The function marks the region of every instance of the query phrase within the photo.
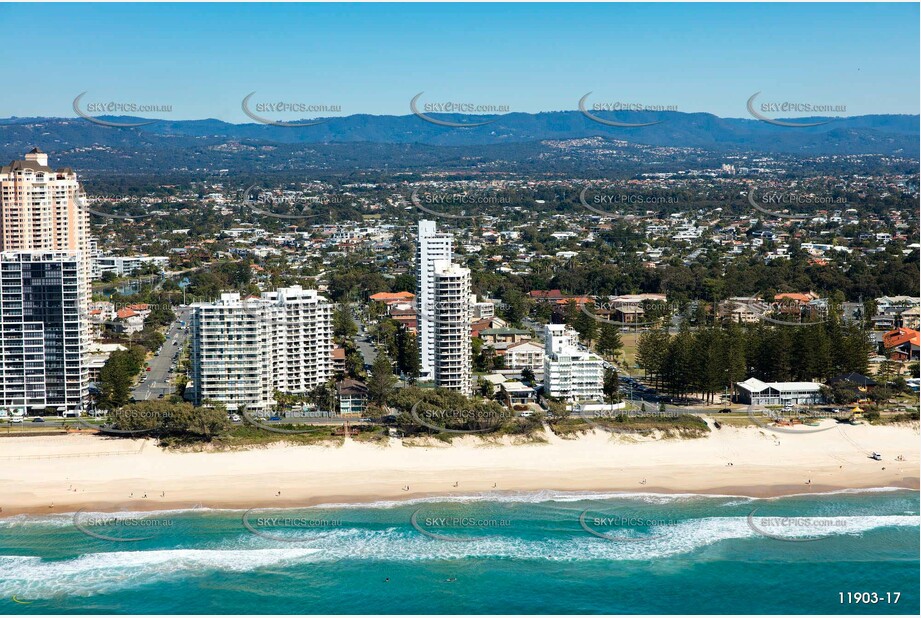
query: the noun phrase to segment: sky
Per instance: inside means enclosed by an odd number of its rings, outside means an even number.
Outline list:
[[[919,113],[919,4],[830,3],[800,4],[149,4],[28,4],[0,4],[0,23],[6,60],[4,86],[0,93],[0,116],[74,116],[73,99],[86,91],[80,105],[109,102],[170,106],[169,111],[139,115],[173,120],[215,118],[231,122],[251,122],[240,107],[244,97],[254,91],[249,110],[267,102],[339,106],[341,113],[277,113],[260,106],[261,116],[276,120],[356,114],[410,114],[410,99],[424,90],[417,107],[444,102],[501,106],[512,112],[575,110],[582,95],[593,92],[585,106],[610,103],[668,106],[683,112],[708,112],[725,117],[747,117],[746,100],[760,90],[758,103],[787,102],[845,106],[847,116],[875,113]]]

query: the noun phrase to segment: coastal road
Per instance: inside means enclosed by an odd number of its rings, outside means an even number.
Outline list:
[[[177,309],[177,319],[170,325],[165,334],[166,340],[163,345],[149,362],[151,370],[143,373],[142,380],[146,375],[146,380],[142,383],[137,384],[132,391],[132,395],[136,401],[143,401],[168,396],[173,390],[171,365],[175,354],[181,350],[188,336],[189,331],[180,329],[180,321],[184,321],[188,327],[191,310],[187,307]]]

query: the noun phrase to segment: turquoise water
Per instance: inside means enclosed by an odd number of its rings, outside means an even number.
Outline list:
[[[335,505],[290,510],[230,511],[203,510],[124,515],[118,524],[90,513],[0,520],[0,614],[68,613],[691,613],[897,613],[919,613],[919,497],[915,491],[879,490],[760,500],[730,497],[558,493],[482,495],[353,506]],[[878,593],[877,604],[841,604],[840,593]]]

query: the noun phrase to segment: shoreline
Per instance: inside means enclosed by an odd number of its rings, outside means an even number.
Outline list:
[[[918,482],[907,482],[903,485],[837,488],[812,486],[811,490],[782,492],[774,487],[767,487],[756,495],[733,493],[724,493],[717,488],[712,491],[690,492],[672,491],[659,488],[637,491],[597,491],[587,490],[575,491],[548,489],[532,491],[519,491],[513,490],[464,494],[438,493],[405,494],[401,496],[377,496],[370,499],[349,500],[349,496],[333,496],[330,500],[319,498],[305,502],[281,501],[269,506],[262,505],[229,503],[225,504],[191,505],[159,503],[153,508],[142,508],[152,503],[142,503],[134,505],[140,508],[117,510],[105,509],[110,503],[104,503],[98,507],[91,504],[84,504],[80,508],[70,511],[29,508],[7,515],[6,510],[0,515],[0,522],[24,516],[51,517],[73,516],[78,512],[93,514],[151,515],[155,514],[213,512],[242,513],[253,511],[295,510],[313,508],[324,509],[387,508],[440,501],[449,502],[478,501],[515,502],[545,493],[552,494],[534,502],[561,500],[569,501],[641,496],[722,498],[746,500],[766,500],[798,496],[831,496],[841,494],[853,494],[906,491],[919,492]]]
[[[272,446],[243,450],[207,452],[165,451],[146,439],[115,439],[84,435],[25,438],[3,443],[0,459],[0,520],[19,515],[58,515],[80,511],[109,512],[181,511],[202,507],[215,510],[279,509],[333,505],[355,506],[437,499],[486,499],[539,494],[690,494],[760,499],[795,495],[878,490],[883,487],[919,491],[919,427],[914,424],[897,426],[854,426],[841,430],[795,435],[756,428],[724,428],[699,439],[663,440],[594,432],[570,440],[551,435],[544,443],[515,444],[485,443],[466,436],[449,445],[407,446],[396,440],[385,446],[346,441],[342,446]],[[868,458],[866,445],[876,445],[886,458],[881,463]]]

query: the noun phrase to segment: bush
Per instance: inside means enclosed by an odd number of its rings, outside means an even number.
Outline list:
[[[148,432],[159,437],[175,437],[209,441],[215,436],[226,432],[230,427],[225,410],[214,408],[197,408],[186,402],[177,403],[166,401],[146,401],[127,405],[109,413],[109,419],[117,430],[137,432]]]

